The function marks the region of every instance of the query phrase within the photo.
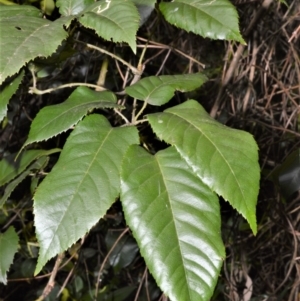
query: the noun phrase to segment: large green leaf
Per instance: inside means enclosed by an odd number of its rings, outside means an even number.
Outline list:
[[[120,186],[119,170],[123,156],[129,145],[139,142],[137,129],[133,127],[112,128],[107,119],[101,115],[90,115],[78,124],[68,139],[57,163],[38,188],[34,196],[34,208],[36,232],[40,247],[38,262],[35,273],[38,273],[49,259],[65,250],[83,236],[103,216],[119,194]]]
[[[207,38],[218,39],[234,40],[245,43],[239,31],[238,22],[238,15],[236,10],[229,0],[197,0],[193,1],[189,0],[175,0],[171,2],[161,2],[159,8],[168,22],[183,29],[200,35]]]
[[[18,247],[18,243],[19,239],[17,234],[13,227],[9,227],[9,229],[4,233],[0,233],[0,282],[1,282],[5,284],[7,283],[7,276],[6,274],[9,269],[9,268],[13,261],[14,256],[17,251]]]
[[[125,42],[129,44],[134,53],[136,53],[136,35],[139,25],[139,14],[135,5],[131,1],[117,0],[100,0],[89,7],[85,10],[83,15],[78,19],[84,26],[95,30],[97,34],[106,40],[112,40],[115,42]]]
[[[207,81],[207,77],[200,73],[195,74],[188,74],[167,76],[152,76],[142,79],[135,84],[126,88],[126,92],[131,96],[140,100],[144,100],[150,104],[159,106],[164,104],[168,102],[174,95],[175,89],[184,92],[191,91],[199,87]]]
[[[171,147],[152,156],[139,146],[131,146],[125,155],[122,167],[121,178],[121,200],[127,223],[131,228],[150,271],[163,291],[173,301],[206,301],[212,296],[217,280],[225,253],[220,234],[221,227],[219,202],[217,196],[197,177],[175,149]]]
[[[7,111],[7,106],[11,97],[14,95],[17,90],[22,80],[24,75],[24,71],[22,71],[17,77],[0,92],[0,123],[6,115]]]
[[[27,167],[30,164],[35,160],[43,156],[46,156],[60,151],[60,149],[53,149],[49,150],[29,150],[24,152],[19,156],[17,160],[15,160],[16,156],[16,154],[12,154],[5,157],[0,161],[0,186],[2,186],[12,180],[24,171]]]
[[[69,97],[66,101],[60,104],[44,107],[36,116],[31,125],[29,135],[23,147],[31,143],[48,139],[61,133],[66,131],[76,124],[91,110],[95,108],[116,108],[120,106],[116,104],[117,99],[112,92],[106,91],[97,92],[85,87],[78,87]]]
[[[0,19],[13,17],[20,16],[43,17],[42,16],[42,12],[40,10],[33,6],[29,5],[15,5],[11,6],[1,6],[0,13]]]
[[[252,136],[248,133],[238,130],[229,128],[219,123],[210,117],[205,111],[200,104],[193,100],[189,100],[177,106],[168,109],[161,113],[152,114],[148,115],[148,119],[153,129],[159,138],[175,146],[181,155],[193,169],[196,174],[214,191],[223,197],[246,218],[250,225],[253,232],[257,233],[256,216],[256,206],[259,186],[260,170],[258,162],[258,155],[257,146]]]
[[[87,7],[93,3],[94,3],[94,0],[58,0],[56,4],[59,8],[59,11],[61,15],[66,16],[77,15]]]
[[[52,22],[45,19],[36,17],[23,15],[24,16],[18,16],[2,17],[0,20],[1,35],[0,33],[0,49],[1,53],[0,60],[0,84],[8,77],[18,72],[23,65],[36,57],[46,57],[50,55],[55,51],[62,41],[66,38],[67,34],[63,27],[61,22]],[[10,9],[10,5],[9,7],[1,7],[2,13]]]
[[[35,170],[39,170],[44,167],[47,163],[48,161],[48,157],[45,156],[38,159],[33,163],[24,171],[13,180],[7,185],[4,191],[4,193],[0,199],[0,210],[4,204],[7,200],[16,187],[31,173]]]

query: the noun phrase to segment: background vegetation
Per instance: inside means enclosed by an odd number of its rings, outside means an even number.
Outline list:
[[[214,41],[179,29],[166,22],[158,10],[154,10],[149,18],[138,31],[137,46],[143,48],[149,38],[144,60],[145,68],[143,76],[182,74],[204,72],[209,79],[200,89],[184,94],[177,91],[172,101],[162,107],[166,109],[190,98],[196,99],[218,121],[233,128],[244,130],[253,134],[258,144],[261,170],[261,185],[257,208],[258,234],[254,236],[243,218],[225,202],[221,198],[222,236],[226,249],[226,257],[212,300],[299,300],[300,272],[298,267],[299,255],[299,236],[297,230],[299,226],[299,197],[299,155],[298,110],[300,90],[299,37],[299,6],[296,0],[283,4],[276,1],[238,1],[233,3],[238,9],[241,33],[248,45],[230,41]],[[125,221],[121,204],[118,200],[87,236],[70,248],[61,262],[53,260],[46,265],[41,276],[33,277],[38,250],[33,223],[32,193],[44,174],[40,172],[21,182],[1,211],[1,228],[3,232],[13,225],[20,238],[20,248],[8,273],[8,284],[0,286],[0,296],[5,300],[34,300],[42,296],[45,289],[50,291],[45,300],[90,300],[89,292],[97,283],[100,293],[99,300],[167,300],[148,271]],[[72,89],[61,89],[49,94],[27,94],[33,79],[29,66],[18,92],[10,101],[7,119],[2,123],[1,136],[1,155],[18,152],[26,140],[32,120],[43,107],[61,102],[71,95]],[[75,50],[71,47],[47,60],[36,60],[34,66],[39,90],[75,82],[96,82],[107,57],[78,43]],[[92,31],[82,27],[76,34],[87,43],[99,44],[123,58],[134,66],[138,66],[138,56],[134,56],[129,48],[121,44],[115,44],[102,40]],[[110,90],[121,91],[128,75],[128,70],[112,59],[108,59],[105,83]],[[154,153],[167,146],[156,138],[150,128],[141,123],[140,128],[142,142]],[[38,144],[43,149],[61,148],[70,134],[67,132],[57,137]],[[105,108],[96,110],[107,117],[115,127],[123,120],[116,118],[115,112]],[[54,283],[48,282],[56,263],[60,264]],[[54,154],[44,172],[49,172],[59,157]],[[48,13],[51,20],[58,18],[60,12],[56,9]],[[157,107],[148,107],[145,114],[158,112]],[[126,109],[131,112],[132,106]]]

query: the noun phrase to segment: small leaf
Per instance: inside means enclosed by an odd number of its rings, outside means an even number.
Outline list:
[[[60,151],[60,149],[53,149],[49,150],[29,150],[22,153],[21,154],[15,162],[16,154],[12,154],[3,158],[0,162],[0,186],[2,186],[12,180],[17,176],[21,174],[27,167],[30,164],[35,160],[43,156],[46,156]]]
[[[54,0],[42,0],[40,3],[40,7],[42,11],[46,14],[50,16],[54,10],[55,9],[55,5]]]
[[[116,97],[112,92],[106,91],[97,92],[84,87],[78,87],[69,97],[66,101],[60,104],[45,107],[40,111],[32,122],[28,138],[22,148],[31,143],[49,139],[61,133],[66,131],[76,124],[91,110],[95,108],[116,108],[121,106],[116,104]]]
[[[161,2],[159,8],[168,22],[180,28],[208,38],[225,40],[235,40],[245,44],[245,43],[239,31],[238,22],[238,15],[236,10],[229,0],[197,0],[193,1],[187,0],[174,0],[171,2]]]
[[[45,19],[29,16],[13,16],[0,19],[0,28],[2,28],[0,38],[0,47],[1,51],[0,62],[0,84],[8,77],[18,72],[22,66],[31,60],[37,57],[46,57],[52,54],[67,36],[67,34],[62,25],[61,21],[57,22],[52,22]],[[11,8],[10,6],[1,8],[2,12]]]
[[[166,110],[162,113],[151,114],[147,116],[150,123],[154,131],[158,137],[175,146],[182,156],[200,178],[207,185],[215,192],[230,202],[233,207],[246,218],[249,223],[253,233],[257,233],[256,216],[256,206],[259,187],[260,171],[258,160],[258,148],[251,134],[242,131],[229,128],[212,119],[205,111],[200,104],[193,100],[189,100],[181,104]]]
[[[18,185],[34,170],[39,170],[45,166],[45,163],[46,165],[48,161],[48,157],[42,157],[38,159],[33,163],[24,171],[6,186],[3,196],[0,199],[0,210],[4,204],[7,200],[8,198]]]
[[[136,35],[139,25],[139,14],[135,5],[131,1],[117,0],[102,0],[95,3],[86,9],[83,14],[79,19],[80,23],[88,28],[94,29],[98,35],[108,41],[112,40],[115,42],[124,42],[128,43],[134,53],[136,53]]]
[[[217,197],[192,171],[176,150],[172,147],[159,152],[154,157],[138,146],[131,146],[125,155],[121,173],[121,200],[127,223],[131,229],[139,245],[142,254],[150,271],[165,294],[173,301],[204,301],[209,300],[213,293],[225,253],[220,233],[221,224],[219,202]]]
[[[57,4],[57,7],[59,7],[59,11],[61,15],[66,16],[76,15],[83,11],[85,9],[95,1],[93,0],[58,0],[56,4]]]
[[[159,106],[164,104],[168,102],[174,95],[175,90],[183,92],[191,91],[199,87],[207,81],[207,77],[200,73],[195,74],[178,75],[168,76],[152,76],[142,79],[135,84],[126,88],[125,90],[131,97],[143,100],[150,104]]]
[[[86,234],[106,212],[119,194],[120,188],[120,180],[119,171],[123,156],[129,145],[139,143],[137,128],[133,127],[112,128],[107,119],[101,115],[90,115],[78,124],[68,138],[60,157],[57,163],[38,188],[34,196],[34,209],[36,233],[40,246],[39,256],[35,274],[39,272],[47,261],[57,254],[61,253]]]
[[[0,282],[7,284],[7,277],[6,273],[8,272],[9,268],[13,261],[14,256],[18,249],[18,243],[19,239],[17,234],[13,227],[11,225],[5,233],[0,233]]]
[[[0,92],[0,123],[6,115],[7,111],[7,106],[11,98],[16,92],[24,76],[24,71],[22,71],[19,75]]]

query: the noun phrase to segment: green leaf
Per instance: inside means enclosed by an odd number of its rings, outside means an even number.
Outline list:
[[[251,134],[242,131],[229,128],[219,123],[210,117],[205,111],[200,104],[193,100],[189,100],[179,105],[166,110],[161,113],[152,114],[148,115],[148,119],[154,131],[158,137],[175,146],[182,156],[200,178],[206,184],[214,191],[230,202],[233,207],[246,218],[249,223],[253,233],[257,232],[256,218],[255,211],[259,187],[260,171],[258,160],[258,148]]]
[[[90,115],[78,124],[67,140],[60,157],[57,163],[38,188],[34,196],[34,208],[36,232],[40,247],[38,262],[35,273],[39,272],[47,261],[57,254],[61,253],[86,234],[105,213],[118,196],[120,188],[120,180],[119,171],[122,159],[129,145],[139,142],[137,129],[133,127],[112,128],[106,118],[100,115]]]
[[[159,8],[168,22],[180,28],[208,38],[225,40],[235,40],[245,44],[245,43],[239,31],[238,22],[238,15],[236,10],[229,0],[197,0],[193,1],[187,0],[175,0],[171,2],[161,2]]]
[[[0,18],[0,28],[2,28],[0,38],[0,47],[1,51],[0,62],[0,84],[8,77],[18,72],[22,66],[31,60],[37,57],[46,57],[52,54],[67,36],[67,34],[63,27],[61,22],[52,22],[45,19],[29,16],[12,16],[8,18]],[[6,10],[6,6],[0,9],[2,10]]]
[[[183,92],[191,91],[199,87],[207,81],[207,77],[200,73],[195,74],[164,76],[152,76],[142,79],[135,84],[126,88],[125,90],[127,94],[134,98],[145,101],[150,104],[159,106],[164,104],[168,102],[174,95],[175,90]]]
[[[140,247],[141,253],[145,260],[150,271],[165,294],[173,301],[207,301],[212,296],[217,280],[225,253],[220,234],[221,223],[218,197],[195,175],[173,146],[152,156],[139,146],[131,146],[125,155],[121,173],[121,200],[127,223],[131,229]]]
[[[7,277],[6,273],[8,272],[9,268],[13,261],[14,256],[18,249],[18,243],[19,239],[17,234],[12,226],[8,228],[8,230],[4,233],[0,233],[0,282],[7,284]]]
[[[3,196],[0,199],[0,210],[4,204],[7,200],[8,198],[17,186],[34,170],[39,170],[44,167],[47,163],[48,161],[48,157],[45,157],[45,156],[38,159],[33,163],[24,171],[6,186]]]
[[[86,9],[83,15],[78,19],[84,26],[95,30],[98,35],[108,41],[112,40],[115,42],[125,42],[129,44],[134,53],[136,53],[136,35],[139,25],[139,14],[135,5],[131,1],[117,0],[103,0],[95,3]]]
[[[1,6],[0,13],[0,19],[9,18],[11,17],[22,16],[37,17],[41,18],[43,16],[42,15],[41,11],[33,6],[29,5],[15,5],[11,6]]]
[[[16,78],[3,89],[0,93],[0,123],[6,115],[7,111],[7,106],[11,98],[16,92],[24,76],[24,71],[22,71]]]
[[[22,153],[21,154],[15,162],[16,154],[12,154],[3,158],[0,162],[0,186],[2,186],[7,183],[9,182],[22,173],[27,167],[30,164],[35,160],[43,156],[46,156],[60,151],[60,149],[53,149],[49,150],[29,150]]]
[[[31,125],[29,135],[23,147],[31,143],[49,139],[61,133],[66,131],[76,124],[91,110],[95,108],[116,108],[121,106],[116,104],[117,99],[112,92],[106,91],[97,92],[85,87],[78,87],[69,97],[66,101],[60,104],[44,107],[36,116]]]
[[[56,4],[57,4],[57,7],[59,7],[59,11],[61,15],[66,16],[77,15],[94,2],[93,0],[58,0]]]

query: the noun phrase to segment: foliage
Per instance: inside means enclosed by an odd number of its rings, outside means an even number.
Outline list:
[[[50,259],[68,249],[93,228],[119,196],[127,222],[133,234],[150,271],[160,287],[172,300],[209,300],[213,293],[225,254],[220,232],[221,223],[218,194],[228,201],[249,223],[253,233],[257,232],[255,212],[259,180],[259,169],[256,143],[250,134],[226,127],[211,118],[197,101],[190,100],[158,112],[143,116],[146,107],[167,105],[176,91],[190,91],[201,87],[208,79],[203,73],[153,76],[141,78],[143,73],[142,54],[137,68],[110,51],[111,45],[104,41],[101,47],[77,38],[76,31],[84,35],[83,27],[94,30],[104,40],[128,44],[132,51],[136,53],[136,34],[141,23],[140,16],[148,15],[145,9],[152,11],[155,1],[146,0],[142,1],[104,0],[96,2],[85,0],[56,1],[61,16],[53,21],[43,18],[39,10],[29,6],[2,6],[0,12],[0,26],[6,26],[0,38],[0,83],[2,87],[0,102],[1,119],[5,116],[5,110],[10,98],[17,90],[24,76],[24,70],[32,75],[32,86],[28,93],[40,95],[57,91],[62,88],[78,86],[65,101],[43,108],[33,120],[28,137],[21,148],[15,162],[16,154],[8,154],[0,163],[0,185],[8,184],[0,202],[4,204],[15,187],[30,174],[34,179],[41,171],[52,169],[34,192],[34,221],[39,248],[39,254],[35,274],[39,274]],[[83,47],[95,50],[124,64],[131,70],[133,77],[131,83],[127,82],[123,92],[105,91],[107,66],[104,58],[97,84],[71,83],[43,90],[38,89],[36,74],[40,58],[50,56],[59,64],[59,54],[73,56],[67,49],[68,42],[76,49]],[[213,39],[232,39],[244,43],[238,29],[237,12],[228,0],[212,1],[200,0],[196,1],[177,0],[170,2],[161,2],[158,7],[168,22],[185,30]],[[58,149],[38,150],[40,143],[67,131],[69,136],[63,146],[57,163],[52,167],[47,159]],[[139,126],[146,123],[150,124],[157,137],[170,145],[164,149],[151,151],[151,145],[143,140]],[[0,253],[8,249],[13,255],[16,251],[15,243],[12,247],[3,240],[0,249]],[[118,103],[115,95],[125,95],[133,97],[132,102]],[[108,108],[113,109],[113,118],[108,119],[105,113]],[[5,283],[6,265],[1,279]]]

